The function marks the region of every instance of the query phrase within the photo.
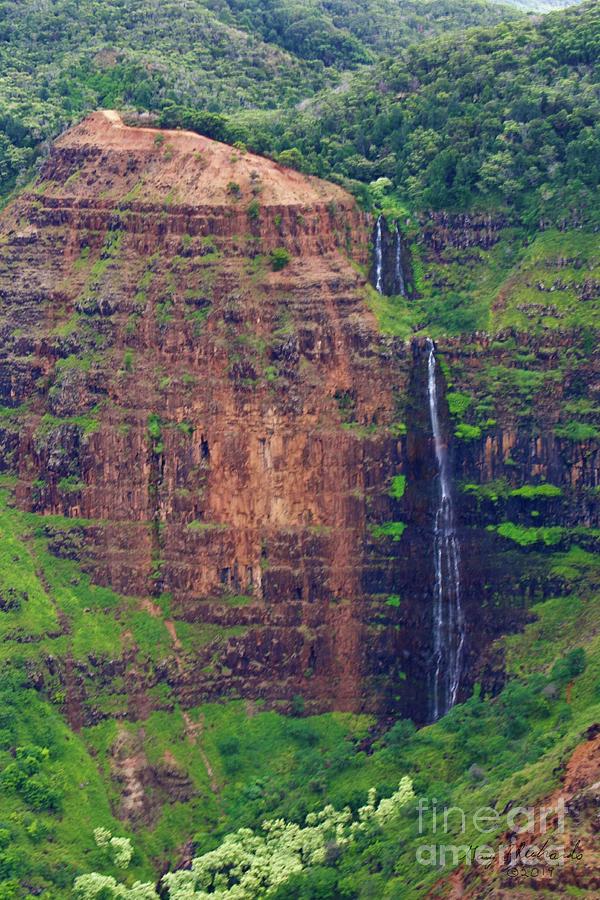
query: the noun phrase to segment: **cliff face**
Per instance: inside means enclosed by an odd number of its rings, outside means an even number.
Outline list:
[[[3,428],[4,465],[18,474],[18,504],[37,512],[81,519],[77,552],[97,580],[125,593],[157,597],[170,594],[170,613],[203,633],[184,673],[173,662],[167,677],[178,680],[183,701],[233,693],[287,700],[295,694],[339,708],[376,707],[381,701],[361,685],[380,664],[376,650],[363,633],[371,613],[364,591],[364,544],[370,510],[390,506],[385,487],[398,468],[399,439],[394,432],[396,393],[406,381],[407,359],[395,359],[378,343],[374,320],[364,302],[364,281],[349,260],[365,262],[370,225],[342,190],[193,134],[126,128],[114,114],[97,113],[59,139],[35,184],[4,216],[1,233],[4,364],[1,402],[13,410],[13,423]],[[72,554],[73,528],[52,538],[60,553]]]
[[[406,343],[381,337],[369,307],[366,280],[352,262],[367,264],[373,224],[341,189],[192,133],[126,128],[114,113],[97,113],[63,136],[54,147],[36,183],[4,213],[0,229],[2,467],[16,476],[16,502],[41,516],[54,554],[78,559],[97,582],[138,597],[142,610],[167,617],[174,648],[159,666],[148,666],[133,650],[121,660],[95,656],[73,666],[57,663],[77,700],[68,707],[75,725],[96,720],[96,685],[126,694],[130,716],[143,716],[159,699],[148,691],[165,680],[183,706],[218,697],[262,698],[285,709],[298,694],[311,710],[342,709],[404,714],[423,721],[432,662],[432,542],[436,467],[426,395],[426,355],[423,340]],[[597,444],[558,439],[552,430],[560,415],[560,395],[547,399],[547,431],[540,436],[507,404],[466,439],[457,440],[440,378],[441,414],[456,484],[464,605],[468,628],[461,699],[482,674],[487,688],[502,684],[502,664],[487,651],[496,635],[522,625],[531,601],[565,585],[550,574],[535,546],[527,555],[493,530],[504,515],[527,527],[533,523],[526,500],[507,496],[502,514],[458,483],[504,479],[514,487],[541,477],[560,485],[566,495],[545,505],[536,524],[597,525],[598,495],[584,494],[598,480]],[[439,348],[459,392],[485,408],[485,366],[510,364],[511,354],[479,336],[469,345],[448,340]],[[462,222],[458,229],[445,221],[434,222],[429,242],[435,254],[443,243],[494,241],[493,222]],[[547,359],[561,351],[545,338]]]

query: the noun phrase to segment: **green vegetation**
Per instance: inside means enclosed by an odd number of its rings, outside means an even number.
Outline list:
[[[377,539],[385,537],[390,537],[395,542],[400,540],[406,528],[406,523],[400,522],[388,522],[381,525],[372,527],[371,530],[373,537]]]
[[[389,493],[395,499],[401,499],[404,495],[406,487],[406,476],[402,475],[396,475],[398,476],[393,476]]]
[[[510,491],[508,496],[515,497],[519,497],[528,500],[548,499],[560,497],[563,493],[561,488],[557,486],[545,483],[534,485],[525,485],[519,488]]]
[[[532,546],[538,544],[542,544],[546,546],[554,546],[560,543],[566,532],[564,528],[557,526],[535,528],[531,527],[522,527],[510,522],[506,522],[498,526],[496,530],[501,536],[511,540],[523,547]]]
[[[454,432],[455,436],[459,439],[465,441],[476,440],[481,437],[481,428],[478,426],[471,425],[467,423],[459,423]]]
[[[293,145],[320,175],[338,174],[364,183],[386,176],[415,209],[503,208],[520,214],[524,220],[537,223],[540,217],[561,218],[567,210],[595,222],[598,209],[594,193],[600,174],[597,151],[597,70],[593,67],[597,48],[599,11],[596,3],[589,4],[539,19],[468,32],[460,42],[449,36],[417,45],[356,75],[344,91],[326,93],[302,112],[269,121],[269,143],[279,149]]]
[[[473,398],[469,397],[468,395],[457,392],[448,392],[446,395],[446,399],[448,403],[450,414],[460,419],[462,419],[473,402]]]
[[[177,0],[0,2],[0,195],[5,196],[36,158],[46,139],[97,105],[153,112],[161,128],[186,127],[235,144],[234,163],[251,147],[301,171],[328,176],[353,190],[362,204],[399,220],[411,257],[416,297],[385,297],[368,287],[365,295],[385,334],[463,335],[441,360],[456,452],[468,466],[485,437],[496,443],[487,484],[463,483],[460,503],[481,515],[484,543],[514,575],[515,609],[532,614],[522,631],[499,640],[488,658],[506,659],[507,683],[495,697],[480,688],[435,725],[418,729],[406,719],[389,726],[352,714],[307,715],[312,699],[298,694],[268,710],[260,699],[199,703],[194,693],[199,668],[217,684],[249,626],[228,624],[261,615],[261,597],[230,592],[225,569],[221,595],[198,598],[199,620],[178,619],[180,598],[161,593],[166,524],[157,518],[123,527],[141,527],[151,546],[137,565],[153,599],[125,597],[91,583],[85,532],[101,547],[107,523],[21,513],[11,503],[11,478],[2,481],[0,516],[0,900],[71,897],[75,878],[100,871],[108,880],[78,881],[79,895],[112,900],[116,883],[151,885],[189,853],[220,888],[239,878],[217,861],[238,828],[252,829],[247,860],[265,863],[257,884],[277,900],[423,897],[444,871],[414,862],[419,841],[414,806],[402,804],[391,817],[374,815],[392,806],[400,778],[411,777],[416,793],[465,810],[532,803],[555,790],[566,759],[600,715],[600,531],[572,524],[580,500],[591,518],[599,489],[536,480],[522,485],[523,445],[535,456],[539,440],[575,457],[589,484],[588,442],[600,439],[600,416],[591,369],[598,328],[598,3],[563,13],[499,24],[512,14],[473,0],[278,2]],[[182,309],[188,338],[209,330],[239,387],[252,388],[263,375],[272,396],[285,387],[285,372],[264,335],[232,327],[216,307],[215,262],[228,253],[226,240],[183,235],[168,266],[158,254],[134,271],[135,309],[111,359],[121,383],[151,365],[138,350],[136,325],[147,308],[164,337]],[[56,404],[69,377],[96,376],[102,337],[92,315],[101,289],[119,275],[121,207],[102,247],[82,247],[74,269],[85,282],[76,309],[53,319],[54,384],[45,373],[39,383]],[[192,392],[183,392],[190,420],[176,424],[163,417],[181,386],[203,388],[200,377],[157,367],[158,407],[145,420],[152,497],[158,497],[165,441],[189,448],[194,434]],[[402,516],[407,476],[395,475],[379,499],[366,483],[353,492],[373,522],[366,552],[389,561],[411,550],[405,523],[381,518]],[[247,223],[234,248],[253,247],[244,271],[251,287],[292,261],[285,247],[262,251],[255,236],[262,213],[257,179],[248,197],[235,180],[226,187]],[[329,803],[345,820],[318,830],[316,851],[275,879],[262,823],[281,819],[277,851],[321,819]],[[333,395],[347,439],[375,443],[407,434],[404,422],[363,424],[358,394],[344,387]],[[390,579],[364,602],[364,628],[410,627],[412,610]],[[33,495],[74,509],[87,490],[79,469],[47,468],[32,482]],[[82,441],[100,425],[97,406],[81,416],[42,415],[31,438],[40,457],[68,424]],[[229,541],[227,522],[190,520],[182,539],[191,546]],[[8,435],[36,405],[29,399],[0,413]],[[119,818],[123,796],[135,804],[140,784],[146,808],[129,822]],[[434,209],[451,238],[438,247],[427,229]],[[276,337],[287,339],[297,326],[285,302]],[[309,545],[326,541],[331,529],[314,524],[301,532]],[[173,149],[159,132],[151,156],[167,160]],[[484,604],[500,608],[506,599],[486,583]],[[468,223],[446,225],[446,214],[467,212]],[[346,825],[376,818],[346,840]],[[470,826],[465,835],[452,831],[462,846],[478,838]],[[455,36],[450,29],[466,24],[489,25]],[[365,461],[373,472],[380,460],[367,445]],[[278,577],[265,548],[261,570]],[[319,677],[318,665],[307,661],[304,678]],[[181,501],[192,493],[182,480],[174,494]],[[185,892],[189,874],[168,879]],[[189,516],[201,516],[196,496]],[[195,255],[188,280],[185,259]],[[407,413],[399,396],[397,418]]]
[[[271,268],[275,271],[279,271],[285,268],[289,264],[291,256],[288,250],[282,247],[278,247],[273,250],[270,255],[271,263]]]
[[[571,421],[555,427],[555,433],[558,437],[565,438],[571,441],[577,442],[581,442],[589,440],[595,440],[600,438],[600,430],[590,424]]]
[[[0,196],[10,190],[16,176],[35,159],[42,141],[59,133],[65,125],[91,110],[103,107],[155,111],[164,127],[184,126],[220,140],[248,143],[248,129],[238,121],[240,108],[272,110],[277,105],[291,108],[323,87],[339,83],[342,71],[372,62],[380,55],[432,35],[471,24],[499,22],[515,15],[511,10],[474,0],[406,0],[400,8],[375,0],[362,4],[349,0],[280,3],[272,0],[257,4],[247,0],[218,4],[192,0],[184,4],[171,0],[149,7],[148,0],[131,0],[127,5],[114,0],[78,0],[56,0],[50,7],[30,0],[1,0],[0,62],[3,76],[0,82]],[[228,111],[235,112],[236,121],[219,114]],[[164,146],[164,137],[157,136],[157,148]],[[254,142],[263,131],[260,123]]]

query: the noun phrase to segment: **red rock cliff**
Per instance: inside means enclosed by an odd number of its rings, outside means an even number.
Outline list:
[[[390,667],[400,666],[397,610],[388,609],[388,628],[373,623],[392,588],[389,557],[368,554],[369,522],[390,519],[389,478],[398,472],[397,397],[407,380],[408,353],[392,354],[376,335],[374,319],[366,304],[365,281],[351,261],[365,261],[371,225],[344,190],[195,134],[125,127],[116,113],[101,111],[58,139],[37,181],[4,215],[0,235],[5,352],[0,381],[4,403],[21,411],[19,434],[4,430],[5,465],[17,467],[19,504],[39,512],[83,519],[87,563],[96,579],[122,592],[143,595],[172,594],[171,615],[207,626],[185,675],[167,664],[166,677],[178,681],[183,702],[231,693],[285,700],[299,693],[320,708],[384,708]],[[281,247],[290,261],[276,272],[270,254]]]

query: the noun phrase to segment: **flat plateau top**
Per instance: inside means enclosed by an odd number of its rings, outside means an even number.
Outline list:
[[[56,151],[83,150],[76,169],[64,182],[46,180],[44,192],[52,196],[126,198],[142,202],[167,202],[171,204],[245,206],[254,199],[262,206],[284,205],[309,207],[314,204],[335,203],[343,208],[355,207],[353,198],[340,187],[282,166],[273,161],[188,131],[126,126],[116,111],[104,110],[92,114],[61,136],[55,143]],[[90,149],[101,153],[84,153]]]

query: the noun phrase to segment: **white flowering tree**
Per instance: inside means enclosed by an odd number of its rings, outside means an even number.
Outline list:
[[[325,861],[327,846],[333,844],[343,848],[353,841],[357,833],[373,827],[385,827],[394,821],[400,810],[415,796],[411,779],[404,776],[393,796],[377,801],[375,789],[369,791],[367,804],[359,809],[356,820],[348,807],[340,811],[329,805],[317,813],[309,813],[303,826],[280,819],[264,822],[259,833],[245,827],[226,837],[218,848],[193,859],[190,869],[168,873],[163,879],[163,885],[168,891],[169,900],[210,900],[216,896],[221,900],[254,900],[265,895],[295,874]],[[127,889],[113,878],[94,873],[79,877],[75,883],[75,897],[80,900],[155,900],[157,895],[153,885],[138,883]],[[102,832],[99,840],[97,828],[95,835],[99,846],[111,847],[117,858],[123,859],[127,852],[120,839],[112,839],[109,832]]]

